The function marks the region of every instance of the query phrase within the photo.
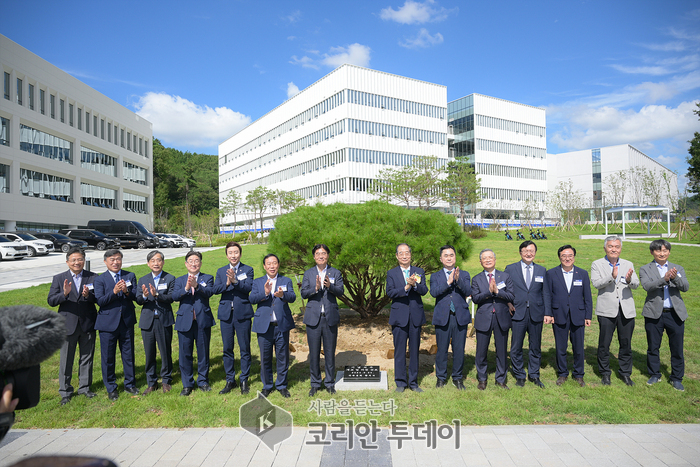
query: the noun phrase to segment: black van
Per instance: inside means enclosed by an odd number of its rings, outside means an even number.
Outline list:
[[[119,239],[122,248],[159,248],[159,240],[140,223],[135,221],[110,219],[112,220],[92,220],[88,222],[88,228],[98,230],[104,233],[110,237]]]

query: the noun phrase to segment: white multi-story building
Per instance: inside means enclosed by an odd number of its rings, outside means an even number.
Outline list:
[[[675,197],[678,193],[677,177],[675,173],[629,144],[612,146],[548,155],[549,189],[554,190],[559,182],[571,183],[572,190],[581,192],[588,203],[586,207],[591,207],[596,215],[603,204],[608,207],[618,205],[664,205],[672,208],[673,201],[668,196]],[[619,184],[627,189],[621,190],[612,186],[611,181],[621,173],[625,174],[624,184]],[[652,181],[646,182],[644,173],[652,176]]]
[[[219,194],[222,201],[230,190],[236,190],[244,200],[247,193],[259,186],[298,193],[310,203],[358,203],[375,198],[368,190],[381,169],[396,168],[409,164],[417,156],[436,156],[441,164],[447,163],[447,92],[444,86],[346,64],[328,74],[219,145]],[[254,214],[242,212],[235,217],[238,222],[248,222]],[[233,223],[233,215],[223,219],[222,224]],[[275,215],[268,211],[267,217]]]
[[[139,221],[148,228],[152,227],[153,186],[152,179],[152,126],[149,122],[4,36],[0,35],[0,64],[2,68],[4,96],[0,101],[1,130],[0,135],[0,231],[24,230],[55,231],[61,228],[74,228],[86,225],[89,220],[120,219]]]
[[[525,209],[533,220],[544,216],[547,187],[546,120],[545,109],[479,94],[471,94],[448,103],[448,119],[450,138],[450,157],[473,165],[480,179],[482,200],[472,210],[472,216],[476,218],[496,216],[502,218],[521,218]]]

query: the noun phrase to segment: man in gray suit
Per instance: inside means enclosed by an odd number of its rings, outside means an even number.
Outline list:
[[[599,324],[599,338],[597,356],[599,370],[602,384],[607,386],[611,384],[611,371],[609,363],[609,347],[616,328],[618,333],[619,351],[618,359],[620,378],[629,386],[635,385],[631,379],[632,363],[631,341],[635,325],[636,311],[632,294],[632,289],[636,289],[639,285],[639,280],[634,270],[634,265],[629,261],[620,258],[622,242],[617,236],[610,236],[605,239],[604,248],[606,256],[593,262],[591,266],[591,282],[598,291],[596,314]]]
[[[139,279],[137,287],[136,301],[142,308],[138,325],[141,330],[145,351],[145,369],[148,387],[142,394],[146,395],[156,390],[158,386],[158,375],[156,371],[156,344],[161,354],[161,367],[162,389],[165,394],[171,390],[173,365],[172,360],[172,345],[174,318],[172,307],[173,299],[172,294],[175,278],[172,274],[163,271],[164,261],[164,254],[157,250],[153,250],[147,256],[147,263],[152,272]]]
[[[649,375],[648,386],[659,382],[661,377],[659,351],[664,331],[667,332],[671,356],[671,384],[677,391],[685,391],[682,382],[684,374],[684,357],[683,353],[684,323],[688,316],[686,308],[679,292],[687,292],[690,288],[683,266],[668,262],[671,248],[671,244],[664,239],[651,241],[650,248],[654,261],[643,266],[640,271],[640,278],[642,286],[647,294],[642,314],[645,319],[645,326],[648,344],[647,357],[647,366]]]
[[[339,312],[336,298],[344,294],[344,287],[341,272],[328,264],[329,254],[329,248],[324,244],[318,244],[313,247],[312,252],[316,265],[305,272],[300,290],[302,298],[307,299],[303,321],[306,326],[307,340],[309,347],[310,379],[311,388],[309,392],[310,397],[315,395],[317,391],[321,389],[320,355],[322,343],[325,357],[325,388],[331,394],[335,394],[335,354],[339,319]]]

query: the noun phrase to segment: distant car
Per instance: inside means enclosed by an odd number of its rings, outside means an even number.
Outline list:
[[[87,242],[89,248],[94,248],[98,250],[103,250],[116,248],[120,248],[120,241],[116,239],[107,236],[103,233],[99,231],[91,229],[62,229],[58,231],[72,239],[78,239]]]
[[[28,247],[28,256],[47,255],[54,251],[53,242],[46,240],[41,240],[28,233],[20,232],[2,232],[0,235],[3,236],[13,242],[17,242]]]
[[[156,233],[154,234],[160,238],[168,240],[170,244],[170,247],[174,248],[185,247],[187,243],[179,237],[173,234],[161,233]]]
[[[178,234],[172,234],[175,235],[185,242],[187,248],[195,247],[196,245],[196,241],[192,239],[188,238]]]
[[[28,247],[24,245],[20,245],[6,238],[7,237],[0,236],[0,260],[22,259],[26,256],[28,256]]]
[[[53,243],[55,251],[59,250],[66,254],[71,248],[77,247],[83,249],[89,248],[87,242],[82,240],[72,239],[60,233],[46,233],[38,232],[36,233],[32,233],[36,238],[47,240]]]

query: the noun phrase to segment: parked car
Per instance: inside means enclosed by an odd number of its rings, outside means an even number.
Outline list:
[[[103,233],[99,231],[91,229],[62,229],[58,231],[72,239],[76,239],[84,241],[87,243],[89,248],[94,248],[98,250],[103,250],[115,248],[120,248],[120,241],[116,239],[107,236]]]
[[[172,248],[186,247],[186,242],[177,236],[173,234],[161,233],[155,233],[156,236],[167,239],[170,243]]]
[[[159,233],[154,233],[155,236],[158,237],[161,242],[161,245],[165,244],[164,248],[173,248],[177,246],[175,241],[165,234]]]
[[[187,248],[195,247],[196,245],[196,241],[192,239],[188,238],[178,234],[172,234],[175,235],[185,242]]]
[[[28,256],[28,247],[24,245],[20,245],[12,241],[5,237],[0,236],[0,260],[22,259],[26,256]]]
[[[157,237],[150,233],[141,223],[134,221],[109,219],[111,220],[92,220],[88,222],[88,228],[98,230],[114,238],[118,238],[123,248],[137,248],[141,249],[148,248],[156,248],[160,247],[160,243]]]
[[[3,236],[13,242],[17,242],[28,247],[28,256],[47,255],[55,250],[52,242],[47,240],[41,240],[28,233],[22,232],[2,232],[0,235]]]
[[[48,233],[39,232],[31,234],[38,238],[53,242],[55,251],[59,250],[66,254],[71,248],[77,247],[83,249],[89,248],[87,242],[82,240],[72,239],[65,235],[58,233]]]

